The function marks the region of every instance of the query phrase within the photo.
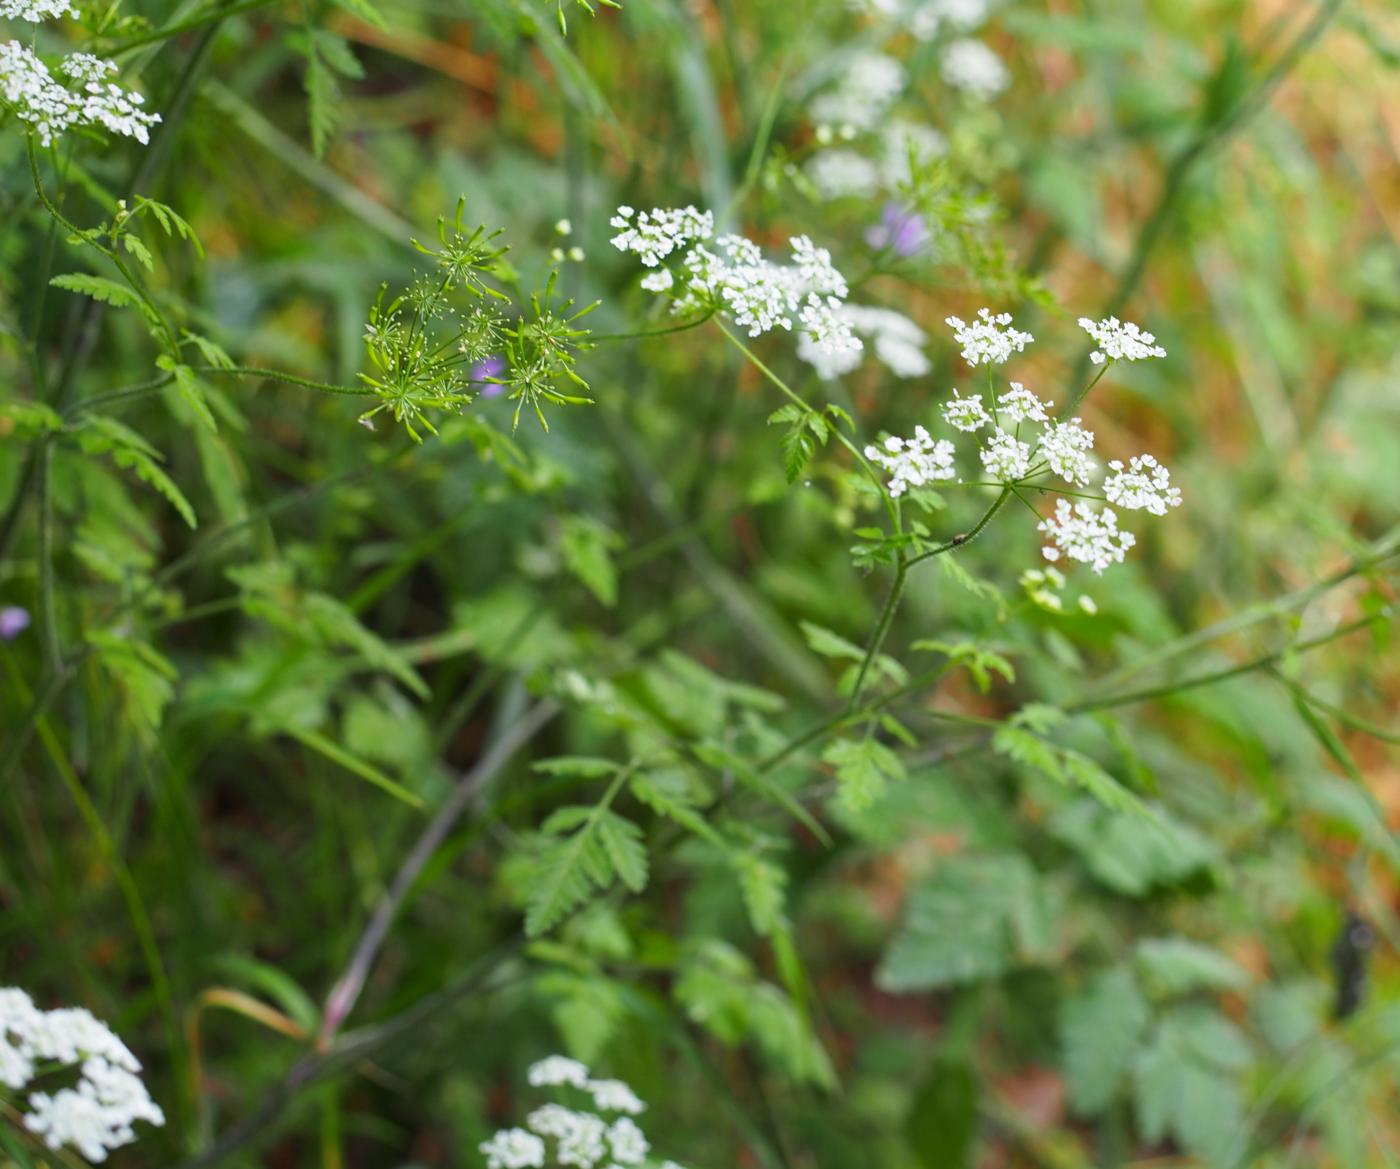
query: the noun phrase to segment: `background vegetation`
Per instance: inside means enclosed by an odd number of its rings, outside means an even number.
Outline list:
[[[13,118],[0,125],[0,602],[34,618],[0,646],[0,982],[106,1017],[143,1061],[169,1122],[114,1158],[129,1165],[479,1165],[478,1143],[531,1107],[523,1067],[557,1049],[636,1086],[660,1153],[699,1166],[1383,1166],[1400,1161],[1400,926],[1394,585],[1400,542],[1400,18],[1385,0],[1007,0],[979,33],[1010,70],[1006,91],[985,101],[946,84],[932,43],[836,1],[626,0],[620,11],[535,0],[131,3],[71,34],[120,62],[163,119],[149,147],[68,135],[34,157]],[[1154,329],[1170,358],[1115,371],[1081,407],[1104,449],[1162,454],[1186,497],[1120,568],[1075,578],[1062,613],[1035,602],[1019,579],[1040,561],[1032,523],[1014,507],[984,536],[913,572],[854,730],[842,695],[885,602],[890,567],[852,563],[853,530],[880,521],[834,440],[785,475],[780,392],[714,325],[642,338],[671,324],[609,241],[614,208],[697,204],[770,246],[802,231],[827,248],[867,302],[897,308],[928,330],[929,374],[901,381],[876,362],[822,384],[784,336],[753,342],[753,355],[808,400],[849,410],[864,441],[929,420],[965,372],[942,320],[989,304],[1038,336],[1016,376],[1061,402],[1087,377],[1077,316],[1119,313]],[[361,386],[366,316],[381,286],[409,287],[458,201],[512,248],[486,281],[528,322],[531,291],[600,306],[577,323],[595,335],[558,391],[594,404],[534,403],[511,375],[413,441],[388,414],[355,424],[371,400],[316,389]],[[910,175],[900,196],[928,220],[934,245],[906,259],[867,240],[883,198],[820,191],[813,101],[862,48],[885,48],[909,70],[898,115],[942,134],[948,151]],[[153,300],[180,336],[173,356],[135,306],[104,306],[48,277],[112,272],[43,209],[33,180],[84,230],[142,194],[179,212],[202,247],[140,214]],[[981,510],[950,492],[938,538],[966,531]],[[42,1151],[7,1129],[0,1159],[37,1163]]]

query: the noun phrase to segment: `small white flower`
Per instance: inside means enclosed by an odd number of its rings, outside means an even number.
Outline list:
[[[478,1149],[487,1159],[487,1169],[541,1169],[545,1164],[546,1143],[538,1136],[518,1127],[499,1131],[488,1141],[481,1144]]]
[[[1054,472],[1071,484],[1087,485],[1094,465],[1087,453],[1094,447],[1094,433],[1081,428],[1081,419],[1076,417],[1068,422],[1050,422],[1041,435],[1037,455],[1046,459]]]
[[[610,242],[619,250],[637,255],[645,266],[655,267],[674,251],[692,242],[709,239],[713,232],[713,214],[709,211],[702,213],[692,206],[678,209],[656,208],[649,212],[636,213],[632,207],[620,206],[609,224],[620,231]]]
[[[1046,410],[1054,406],[1053,402],[1042,403],[1032,391],[1026,389],[1021,383],[1012,381],[1010,390],[997,398],[998,414],[1002,420],[1014,423],[1029,421],[1044,423],[1050,421]]]
[[[1080,501],[1071,506],[1067,500],[1057,500],[1055,517],[1042,520],[1037,529],[1045,533],[1052,542],[1044,547],[1043,554],[1047,560],[1056,561],[1062,554],[1073,560],[1088,564],[1100,575],[1111,563],[1122,563],[1127,550],[1136,543],[1132,532],[1118,530],[1116,513],[1107,506],[1096,512],[1088,502]]]
[[[830,200],[849,197],[868,198],[876,194],[880,187],[880,174],[875,164],[853,150],[842,148],[820,150],[806,164],[805,173],[822,199]]]
[[[978,313],[978,319],[969,324],[954,316],[946,317],[946,323],[954,329],[955,340],[962,346],[962,356],[967,363],[974,367],[981,363],[1002,364],[1034,340],[1032,335],[1016,330],[1012,325],[1013,318],[1009,312],[993,316],[988,308],[981,308]]]
[[[980,454],[983,465],[989,475],[996,480],[1003,483],[1015,482],[1026,477],[1031,467],[1031,449],[1029,444],[1018,440],[1005,431],[997,430]]]
[[[37,23],[67,15],[76,17],[78,13],[67,0],[0,0],[0,18],[11,20],[20,20],[32,23]]]
[[[924,376],[931,367],[922,347],[926,341],[925,333],[910,319],[892,310],[877,307],[842,304],[840,315],[856,335],[871,338],[874,355],[897,377],[910,378]],[[805,332],[798,339],[795,355],[815,368],[819,376],[826,381],[845,374],[860,366],[861,351],[858,347],[835,352],[820,350]]]
[[[1141,331],[1137,325],[1130,322],[1120,322],[1115,316],[1096,322],[1087,317],[1079,319],[1078,324],[1101,348],[1091,353],[1090,360],[1095,364],[1102,364],[1106,360],[1125,360],[1132,361],[1166,357],[1166,351],[1155,343],[1156,339],[1153,334]]]
[[[612,1150],[613,1159],[622,1164],[639,1164],[643,1162],[650,1147],[641,1129],[630,1118],[624,1117],[616,1121],[608,1130],[607,1138]]]
[[[1179,488],[1170,485],[1170,471],[1149,454],[1131,457],[1128,469],[1117,459],[1107,465],[1115,473],[1105,478],[1103,486],[1107,500],[1130,510],[1145,510],[1154,515],[1163,516],[1170,508],[1181,505],[1181,493]]]
[[[817,351],[829,354],[857,352],[863,349],[863,343],[854,335],[850,321],[842,312],[842,302],[832,295],[823,299],[811,293],[799,313],[799,320],[805,332],[810,336]]]
[[[0,43],[0,100],[22,122],[30,126],[45,147],[72,126],[99,126],[147,145],[150,128],[161,120],[160,115],[143,110],[144,97],[103,80],[118,70],[116,64],[83,52],[67,56],[58,64],[59,71],[72,80],[77,89],[70,89],[52,76],[46,64],[29,49],[16,41]]]
[[[645,1110],[645,1106],[626,1083],[616,1080],[591,1080],[586,1087],[593,1097],[595,1105],[599,1110],[620,1112],[636,1115]]]
[[[906,76],[903,66],[894,58],[878,52],[866,51],[856,54],[849,62],[835,88],[811,101],[809,112],[814,122],[866,130],[876,127],[903,90]]]
[[[906,440],[898,437],[887,438],[883,449],[869,444],[864,452],[867,459],[891,473],[888,487],[891,496],[897,498],[905,493],[910,486],[917,487],[933,481],[951,479],[956,473],[953,464],[955,449],[952,443],[945,440],[934,441],[924,426],[916,426],[914,438]]]
[[[534,1063],[527,1069],[527,1079],[529,1084],[536,1087],[565,1085],[582,1089],[586,1087],[589,1081],[590,1073],[589,1068],[579,1061],[559,1055],[554,1055]]]
[[[954,389],[954,398],[945,404],[942,411],[944,419],[948,424],[961,431],[971,433],[992,422],[991,417],[982,405],[981,395],[973,395],[965,398],[960,396],[958,390]]]
[[[640,284],[645,291],[656,293],[663,293],[670,290],[674,283],[674,277],[670,270],[665,268],[661,268],[642,277]]]
[[[952,87],[983,99],[994,97],[1007,87],[1011,78],[1003,63],[993,50],[981,42],[973,39],[962,39],[949,44],[943,51],[940,62],[943,79]]]

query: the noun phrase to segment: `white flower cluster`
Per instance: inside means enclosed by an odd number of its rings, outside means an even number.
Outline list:
[[[888,18],[905,27],[920,41],[930,41],[945,27],[964,33],[985,23],[989,16],[991,5],[989,0],[864,0],[864,8],[871,13]]]
[[[38,23],[68,15],[77,17],[77,13],[68,0],[0,0],[0,18],[8,20],[19,20],[32,23]]]
[[[615,248],[636,254],[645,266],[656,267],[675,250],[682,249],[690,242],[710,238],[714,230],[713,214],[709,211],[702,213],[692,206],[678,209],[655,209],[638,213],[631,206],[620,206],[609,224],[620,231],[611,241]]]
[[[965,361],[973,367],[983,363],[1003,364],[1035,339],[1032,335],[1012,328],[1012,314],[1004,312],[994,316],[987,307],[978,311],[978,318],[969,325],[956,316],[947,317],[945,323],[954,329],[955,338],[962,347],[961,352]]]
[[[81,52],[63,57],[57,70],[71,80],[74,89],[54,78],[45,62],[17,40],[0,44],[0,105],[30,126],[46,148],[58,136],[73,126],[97,126],[148,144],[150,128],[161,120],[160,115],[142,109],[144,97],[105,80],[119,69],[115,63]],[[37,2],[29,10],[38,12],[41,7]]]
[[[1155,343],[1156,339],[1153,334],[1141,331],[1137,325],[1130,322],[1121,322],[1115,317],[1110,317],[1098,322],[1086,317],[1079,319],[1078,324],[1101,348],[1091,353],[1090,359],[1095,365],[1110,361],[1125,360],[1132,361],[1166,357],[1166,351]]]
[[[606,1161],[609,1169],[645,1164],[651,1147],[642,1129],[630,1117],[644,1111],[644,1105],[622,1081],[594,1079],[587,1065],[567,1057],[551,1056],[530,1066],[526,1076],[533,1087],[565,1087],[589,1096],[596,1112],[628,1113],[610,1121],[593,1112],[576,1110],[553,1102],[533,1110],[526,1119],[526,1127],[502,1129],[478,1147],[486,1159],[486,1169],[543,1169],[548,1164],[590,1169]],[[681,1169],[673,1162],[665,1161],[660,1169]]]
[[[134,1123],[140,1120],[156,1125],[164,1124],[164,1114],[149,1096],[139,1075],[141,1064],[109,1027],[80,1007],[44,1011],[36,1007],[28,995],[17,988],[0,988],[0,1085],[20,1092],[37,1077],[58,1068],[80,1067],[80,1076],[75,1087],[31,1094],[28,1099],[29,1111],[22,1120],[26,1128],[43,1138],[48,1147],[56,1150],[65,1144],[77,1148],[87,1161],[102,1162],[109,1151],[135,1140]]]
[[[918,487],[934,481],[954,478],[956,473],[953,463],[955,451],[954,445],[946,440],[935,441],[923,426],[916,426],[914,438],[906,439],[895,436],[886,439],[882,448],[872,445],[866,447],[864,453],[867,459],[883,467],[891,476],[888,485],[890,496],[897,498],[904,494],[909,487]]]
[[[792,260],[787,265],[769,262],[755,242],[730,233],[713,240],[715,251],[703,245],[713,234],[713,216],[690,207],[679,210],[657,209],[637,215],[631,208],[621,207],[611,223],[624,229],[611,241],[617,249],[639,255],[644,265],[658,269],[642,279],[644,289],[663,294],[682,284],[673,304],[674,312],[714,310],[725,311],[754,338],[775,328],[792,331],[795,321],[815,352],[831,355],[860,350],[863,346],[843,311],[849,285],[833,264],[829,252],[804,236],[791,237]],[[685,250],[679,274],[660,266],[662,259]]]
[[[1005,66],[995,52],[981,41],[968,38],[955,41],[945,47],[940,58],[941,75],[948,85],[978,98],[989,99],[1002,92],[1009,84],[1010,76]]]
[[[873,129],[878,125],[903,91],[906,81],[905,70],[899,62],[890,56],[874,51],[862,51],[852,57],[833,88],[812,101],[809,112],[815,123],[850,128],[857,131]]]
[[[828,200],[848,197],[870,198],[882,191],[893,192],[912,181],[913,166],[924,166],[947,153],[947,139],[932,127],[902,119],[889,119],[881,122],[876,144],[878,156],[872,160],[849,146],[825,148],[814,153],[804,167],[806,176],[821,197]],[[831,140],[828,127],[818,126],[817,137],[820,144]]]
[[[838,313],[856,335],[870,339],[875,356],[897,377],[910,378],[924,376],[932,366],[922,348],[927,339],[922,329],[906,316],[892,310],[878,307],[843,304]],[[822,350],[807,333],[799,335],[796,350],[797,357],[813,366],[820,378],[830,380],[850,372],[861,363],[860,349]]]
[[[963,396],[958,390],[942,405],[942,420],[950,427],[965,434],[989,432],[977,455],[984,473],[998,484],[1042,486],[1038,476],[1049,472],[1070,485],[1088,488],[1097,469],[1091,453],[1095,438],[1078,417],[1061,422],[1049,414],[1055,403],[1043,401],[1022,383],[1011,381],[1006,392]],[[1120,562],[1136,541],[1132,533],[1118,529],[1117,513],[1109,506],[1096,510],[1092,503],[1059,501],[1054,516],[1038,525],[1049,541],[1043,551],[1047,560],[1066,558],[1088,564],[1099,574],[1111,563]],[[867,446],[865,456],[889,472],[888,489],[892,498],[931,481],[956,478],[954,443],[935,439],[920,426],[913,439],[889,438],[882,447]],[[1098,500],[1160,516],[1181,504],[1181,490],[1171,485],[1169,470],[1148,453],[1109,463]],[[1030,335],[1016,330],[1009,314],[994,315],[984,307],[970,326],[955,316],[947,319],[969,365],[1000,364],[1033,340]],[[1028,426],[1039,427],[1038,433],[1024,433]]]

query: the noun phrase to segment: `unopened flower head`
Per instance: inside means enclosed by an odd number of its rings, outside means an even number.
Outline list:
[[[1014,329],[1012,315],[1005,312],[994,316],[988,308],[981,308],[976,319],[970,324],[955,316],[948,317],[945,322],[954,329],[955,340],[962,346],[962,356],[969,365],[974,366],[985,363],[1002,364],[1034,340],[1033,335]]]
[[[1053,472],[1071,484],[1087,485],[1094,465],[1088,453],[1094,446],[1094,433],[1081,428],[1081,419],[1077,417],[1067,422],[1050,422],[1042,433],[1037,454],[1046,459]]]
[[[1107,500],[1130,510],[1145,510],[1154,515],[1165,515],[1169,509],[1181,505],[1181,489],[1170,485],[1170,471],[1149,454],[1131,457],[1127,469],[1120,460],[1111,461],[1108,465],[1113,474],[1105,478],[1103,486]]]
[[[1090,359],[1095,365],[1110,361],[1125,360],[1132,361],[1166,357],[1166,351],[1155,343],[1156,339],[1153,334],[1141,331],[1137,325],[1130,322],[1120,322],[1115,316],[1097,322],[1086,317],[1078,319],[1078,324],[1100,348],[1090,354]]]
[[[897,498],[902,495],[911,487],[919,487],[934,481],[952,479],[956,474],[953,464],[955,449],[952,443],[946,440],[935,440],[923,426],[916,426],[914,438],[904,439],[896,436],[886,439],[882,447],[868,445],[864,452],[866,458],[889,472],[888,490],[891,496]]]
[[[1069,559],[1087,564],[1100,575],[1110,564],[1123,562],[1127,550],[1136,543],[1134,534],[1118,529],[1116,513],[1108,506],[1096,511],[1091,504],[1081,501],[1072,504],[1062,498],[1057,502],[1055,515],[1042,521],[1037,528],[1046,534],[1050,542],[1042,549],[1046,560],[1056,561],[1063,555]]]

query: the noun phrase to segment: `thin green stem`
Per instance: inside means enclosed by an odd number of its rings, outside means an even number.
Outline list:
[[[167,40],[178,35],[233,16],[273,6],[281,0],[245,0],[244,3],[225,8],[220,8],[186,20],[161,27],[143,35],[126,40],[106,48],[92,49],[103,56],[114,57],[147,45]]]
[[[953,539],[932,549],[927,550],[909,559],[908,566],[912,567],[927,560],[968,544],[980,536],[995,516],[1010,498],[1012,493],[1011,488],[1003,486],[1003,489],[988,509],[968,532],[956,535]]]
[[[880,651],[887,636],[904,589],[910,564],[901,553],[896,565],[895,576],[878,619],[874,633],[867,647],[859,667],[849,703],[849,709],[856,709],[870,669]]]
[[[708,322],[714,315],[714,309],[697,318],[677,325],[654,330],[605,334],[590,334],[587,339],[591,343],[645,339],[670,335],[691,330]]]

